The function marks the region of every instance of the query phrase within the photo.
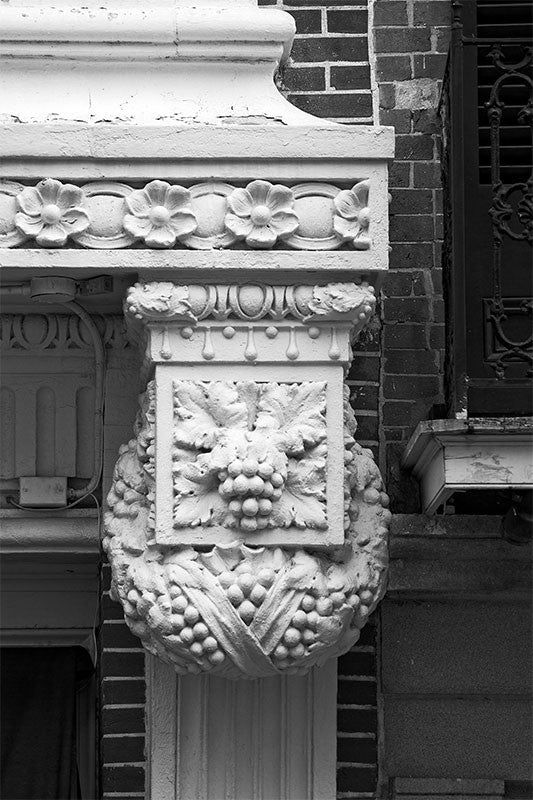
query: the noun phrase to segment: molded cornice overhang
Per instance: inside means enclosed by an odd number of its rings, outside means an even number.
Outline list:
[[[16,0],[0,10],[0,56],[5,64],[0,82],[0,97],[8,119],[24,123],[40,121],[71,120],[82,122],[171,122],[212,123],[240,114],[244,121],[265,118],[265,93],[255,97],[248,90],[249,83],[271,74],[278,63],[288,56],[295,28],[292,18],[278,10],[257,8],[250,2],[236,2],[225,8],[199,2],[193,7],[164,2],[142,6],[111,2],[81,6],[63,2],[39,5]],[[288,124],[302,124],[309,116],[286,103],[273,85],[262,85],[269,99],[269,118]],[[237,91],[233,82],[237,74],[242,79]]]
[[[12,124],[0,125],[0,216],[4,233],[0,234],[4,275],[8,281],[16,269],[27,269],[34,275],[54,270],[55,275],[101,271],[154,275],[176,270],[262,270],[265,274],[301,271],[328,271],[332,276],[356,272],[371,276],[388,268],[388,213],[387,168],[393,153],[393,129],[365,126],[327,128],[319,120],[317,127],[251,125],[211,126],[169,125]],[[223,201],[238,187],[257,179],[289,186],[300,227],[269,250],[238,246],[225,229]],[[127,199],[138,185],[149,185],[155,179],[188,188],[199,228],[164,251],[147,246],[123,229]],[[49,245],[40,247],[17,228],[18,198],[27,183],[36,187],[45,176],[82,186],[77,204],[86,222],[80,234],[71,233],[61,249]],[[350,232],[339,234],[335,227],[337,218],[348,228],[351,220],[339,218],[335,199],[361,186],[370,217],[361,230],[366,240],[363,244],[350,239]],[[306,251],[304,256],[290,250]]]
[[[423,512],[433,514],[455,491],[477,489],[482,490],[515,489],[524,490],[533,488],[533,465],[531,456],[533,443],[533,420],[528,417],[452,419],[420,422],[406,447],[402,466],[412,470],[420,482]]]

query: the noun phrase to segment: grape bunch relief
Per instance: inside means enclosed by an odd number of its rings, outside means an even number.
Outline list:
[[[387,530],[391,516],[379,473],[370,452],[354,442],[355,421],[346,396],[344,412],[345,510],[345,545],[327,553],[299,547],[271,547],[235,542],[205,547],[162,545],[155,541],[152,524],[155,481],[153,456],[155,395],[152,383],[148,385],[136,426],[136,437],[121,449],[107,503],[104,545],[112,566],[112,595],[123,603],[126,622],[148,651],[171,663],[179,674],[210,674],[233,679],[266,677],[278,674],[297,675],[348,650],[358,640],[361,629],[384,592]],[[283,385],[277,410],[270,396],[271,414],[261,415],[261,395],[270,388],[223,384],[216,396],[212,383],[184,387],[176,384],[179,414],[175,444],[181,456],[176,462],[179,488],[186,479],[198,489],[193,505],[205,504],[198,516],[209,520],[230,518],[237,527],[248,521],[303,521],[305,496],[297,493],[299,465],[311,462],[311,472],[325,467],[324,442],[312,432],[324,412],[305,407],[305,396],[321,397],[321,386]],[[199,424],[192,422],[190,392],[198,405],[210,408]],[[288,426],[285,421],[298,418],[298,410],[306,409],[300,425]],[[194,522],[193,510],[184,502],[188,525]],[[227,409],[217,408],[213,398],[221,395]],[[248,421],[239,428],[235,420]]]
[[[325,487],[326,451],[325,385],[322,381],[291,384],[243,382],[239,383],[176,381],[174,385],[174,448],[173,452],[174,508],[174,525],[178,528],[217,524],[250,532],[271,528],[327,528]]]

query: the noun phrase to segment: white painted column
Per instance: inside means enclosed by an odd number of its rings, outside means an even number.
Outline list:
[[[147,799],[152,800],[333,800],[336,793],[336,718],[337,662],[333,659],[303,677],[287,676],[245,681],[235,681],[205,676],[178,677],[172,667],[147,654]]]

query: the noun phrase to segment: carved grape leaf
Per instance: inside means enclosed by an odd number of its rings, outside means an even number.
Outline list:
[[[220,497],[217,492],[186,479],[182,476],[178,475],[174,480],[175,499],[174,504],[174,523],[176,527],[195,527],[199,525],[206,525],[223,524],[228,514],[227,504]]]
[[[327,525],[325,499],[325,459],[312,459],[308,458],[302,460],[290,459],[287,481],[283,495],[274,506],[272,516],[273,521],[282,528],[292,524],[302,528],[308,527],[312,528],[325,529]]]
[[[178,380],[174,382],[174,394],[175,416],[179,424],[175,427],[174,441],[178,444],[198,449],[210,449],[215,445],[217,434],[223,428],[246,428],[248,417],[246,404],[239,399],[239,395],[235,385],[227,382],[202,382]]]
[[[302,529],[308,528],[319,529],[327,529],[327,523],[324,505],[321,501],[313,497],[304,497],[298,496],[287,490],[277,502],[274,506],[271,516],[271,518],[277,527],[288,527],[292,525]]]
[[[303,454],[306,447],[315,446],[326,438],[326,386],[325,382],[305,382],[298,384],[265,384],[259,402],[259,408],[255,428],[260,430],[280,431],[283,448],[288,455]]]
[[[314,457],[310,456],[302,460],[292,459],[289,460],[289,469],[287,481],[287,488],[294,493],[300,495],[315,496],[321,499],[325,499],[325,469],[326,463],[325,458]]]

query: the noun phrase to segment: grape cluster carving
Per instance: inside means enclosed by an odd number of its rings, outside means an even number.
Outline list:
[[[304,382],[296,384],[215,381],[211,382],[176,381],[174,385],[174,438],[173,465],[175,499],[174,522],[176,528],[220,525],[252,532],[266,528],[309,527],[320,529],[326,526],[325,476],[326,464],[324,448],[326,436],[325,405],[325,382]]]
[[[217,474],[221,482],[218,488],[219,494],[227,500],[229,509],[239,527],[247,531],[253,531],[266,528],[270,520],[274,502],[281,498],[287,475],[287,469],[278,472],[267,460],[259,461],[254,458],[245,458],[244,460],[236,459],[229,464],[227,470],[222,470]]]
[[[347,398],[345,406],[346,518],[346,545],[331,555],[320,554],[297,548],[270,548],[233,544],[208,548],[157,546],[153,534],[153,493],[154,387],[150,384],[143,400],[136,428],[136,437],[121,449],[106,512],[104,545],[113,567],[112,596],[121,600],[129,627],[141,640],[146,649],[172,664],[179,674],[207,673],[233,679],[265,677],[277,674],[303,675],[308,669],[348,650],[358,640],[361,630],[384,591],[387,528],[390,518],[387,497],[371,453],[354,442],[355,422]],[[244,459],[233,467],[219,470],[224,481],[242,476],[248,480],[272,478],[261,462]]]

